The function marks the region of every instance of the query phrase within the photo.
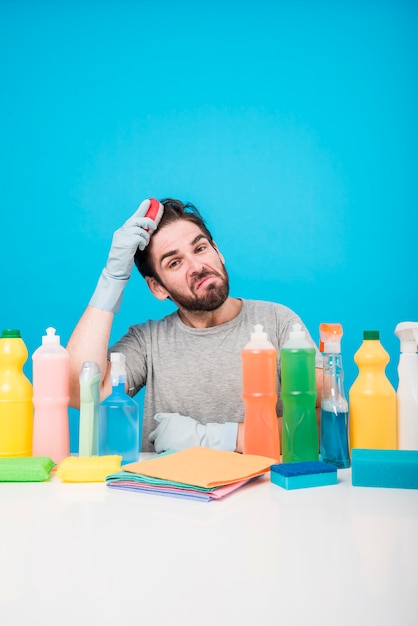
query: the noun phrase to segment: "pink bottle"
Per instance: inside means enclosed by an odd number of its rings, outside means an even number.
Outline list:
[[[69,455],[69,421],[68,417],[69,395],[69,355],[66,349],[60,345],[60,337],[55,334],[55,329],[50,327],[46,329],[47,335],[42,337],[42,345],[32,354],[33,366],[33,401],[34,407],[33,456],[49,456],[57,465]]]

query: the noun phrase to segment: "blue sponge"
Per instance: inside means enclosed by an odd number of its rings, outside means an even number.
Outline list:
[[[352,486],[358,486],[414,489],[418,489],[418,450],[393,450],[361,449],[352,449]]]
[[[271,472],[270,476],[271,482],[288,490],[302,488],[335,484],[338,482],[336,467],[320,461],[306,461],[304,462],[299,462],[276,464],[270,467]]]

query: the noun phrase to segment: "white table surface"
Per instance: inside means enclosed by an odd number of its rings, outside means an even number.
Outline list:
[[[4,625],[81,625],[134,624],[199,626],[227,624],[349,626],[418,626],[418,490],[375,489],[351,486],[351,469],[338,472],[339,485],[287,491],[269,482],[269,474],[219,501],[200,502],[112,489],[103,484],[64,484],[55,475],[48,483],[0,483],[0,623]]]

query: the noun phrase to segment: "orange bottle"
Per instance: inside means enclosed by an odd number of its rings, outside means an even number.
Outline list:
[[[354,356],[354,360],[358,366],[360,372],[349,390],[349,420],[350,448],[397,449],[397,423],[396,392],[385,374],[385,368],[389,361],[389,355],[381,344],[379,331],[364,331],[364,341]]]
[[[280,443],[278,421],[276,409],[277,399],[277,349],[268,341],[267,336],[261,325],[256,325],[250,340],[242,350],[243,394],[245,407],[243,449],[244,454],[252,454],[264,456],[280,461]]]

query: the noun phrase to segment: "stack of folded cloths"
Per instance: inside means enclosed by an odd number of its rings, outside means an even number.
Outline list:
[[[221,498],[233,492],[242,486],[269,471],[271,465],[278,461],[268,457],[253,455],[243,455],[239,453],[215,450],[201,447],[196,447],[185,450],[161,455],[157,457],[123,466],[123,470],[106,476],[106,485],[112,488],[130,490],[154,494],[205,501],[209,501]]]

